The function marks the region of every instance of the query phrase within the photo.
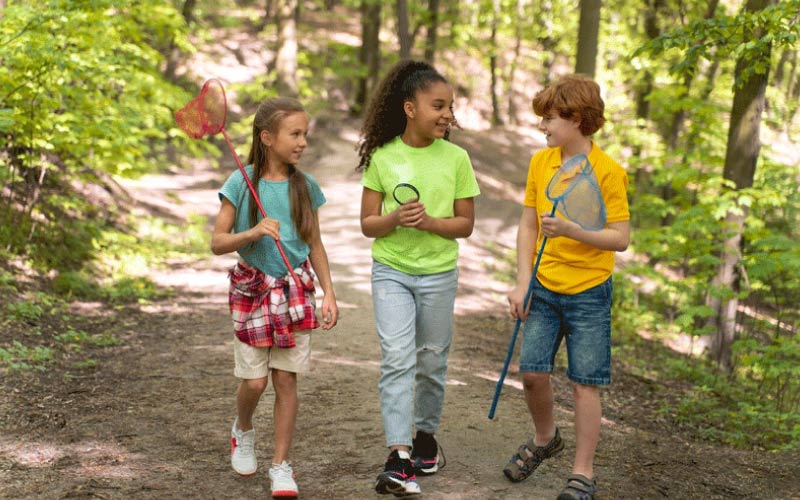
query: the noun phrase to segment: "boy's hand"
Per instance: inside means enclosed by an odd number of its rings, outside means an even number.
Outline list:
[[[529,310],[523,310],[525,295],[527,292],[527,286],[518,284],[509,292],[507,297],[509,304],[510,311],[509,311],[512,318],[516,318],[523,320],[527,317]]]
[[[276,240],[280,238],[279,232],[280,228],[279,220],[267,218],[263,218],[250,230],[252,235],[252,240],[257,241],[265,236],[269,236]]]
[[[545,237],[552,238],[563,236],[569,237],[570,232],[576,224],[556,216],[552,216],[549,214],[543,214],[541,217],[540,230]]]
[[[330,294],[324,294],[321,311],[322,319],[322,330],[328,330],[334,327],[338,321],[339,312],[335,297]]]

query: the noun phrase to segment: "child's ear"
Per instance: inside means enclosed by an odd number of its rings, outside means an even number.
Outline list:
[[[407,117],[413,119],[415,115],[415,111],[413,102],[411,101],[405,101],[403,107],[404,105],[404,110]]]
[[[259,137],[262,143],[263,144],[268,147],[271,145],[271,134],[266,130],[262,130],[259,135]]]

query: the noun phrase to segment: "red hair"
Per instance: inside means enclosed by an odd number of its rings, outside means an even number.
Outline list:
[[[600,129],[605,122],[604,114],[604,103],[600,95],[600,87],[595,81],[583,75],[574,74],[564,76],[535,95],[532,102],[533,111],[539,116],[544,117],[555,111],[562,118],[573,121],[580,122],[580,131],[585,136],[590,136]]]

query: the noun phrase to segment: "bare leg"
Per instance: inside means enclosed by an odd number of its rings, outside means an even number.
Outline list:
[[[237,391],[237,406],[238,426],[239,430],[246,432],[253,428],[252,418],[260,398],[267,386],[268,377],[254,379],[243,379],[240,384]]]
[[[576,445],[575,462],[573,468],[573,473],[581,474],[589,478],[593,478],[593,458],[600,437],[601,419],[602,412],[599,387],[574,384],[575,412]]]
[[[275,447],[273,463],[278,464],[287,459],[291,445],[298,410],[297,383],[296,373],[273,369],[272,374],[273,384],[275,391],[274,418],[274,437]]]
[[[525,399],[534,422],[535,430],[535,437],[534,441],[537,446],[545,446],[555,435],[555,430],[553,396],[552,386],[550,380],[550,373],[523,373],[523,384]]]

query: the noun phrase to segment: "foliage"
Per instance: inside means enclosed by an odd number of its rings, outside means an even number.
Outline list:
[[[786,46],[795,47],[800,39],[800,25],[797,21],[797,14],[800,9],[800,0],[784,0],[773,4],[757,12],[740,12],[734,15],[719,15],[709,19],[692,21],[688,26],[682,26],[663,34],[641,47],[634,55],[638,55],[645,51],[657,56],[672,49],[680,50],[683,55],[671,69],[678,73],[694,72],[701,58],[708,59],[712,57],[727,58],[734,60],[742,59],[749,63],[741,76],[741,81],[746,81],[752,73],[765,74],[770,66],[770,58],[765,56],[773,49]],[[752,33],[760,33],[756,39],[752,38]]]
[[[174,144],[188,151],[199,151],[198,143],[192,143],[174,126],[173,111],[189,100],[191,94],[165,80],[158,69],[163,57],[158,51],[171,44],[186,48],[184,20],[171,4],[153,0],[132,3],[120,1],[39,0],[32,2],[12,2],[0,18],[0,44],[2,48],[0,81],[0,178],[5,188],[0,194],[0,244],[17,255],[28,255],[43,269],[75,269],[92,257],[91,241],[114,216],[114,200],[103,207],[70,186],[107,183],[108,174],[134,176],[162,167],[166,151]]]
[[[699,437],[740,447],[779,450],[795,449],[800,443],[800,367],[800,335],[783,336],[766,346],[752,338],[738,341],[733,345],[737,369],[730,377],[723,375],[715,365],[707,360],[672,351],[640,336],[640,332],[648,332],[657,339],[657,333],[669,328],[669,322],[650,301],[659,294],[648,296],[641,293],[637,284],[624,274],[617,274],[614,283],[614,333],[617,337],[614,349],[614,358],[633,373],[672,388],[668,398],[664,400],[661,410],[674,424]]]

